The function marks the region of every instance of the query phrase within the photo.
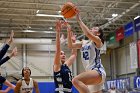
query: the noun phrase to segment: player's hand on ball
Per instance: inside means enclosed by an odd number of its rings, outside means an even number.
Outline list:
[[[76,18],[79,22],[81,19],[80,14],[81,13],[77,12],[76,17]]]

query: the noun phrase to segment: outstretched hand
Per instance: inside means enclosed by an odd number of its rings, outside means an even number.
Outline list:
[[[70,31],[71,31],[71,27],[69,23],[66,21],[64,21],[63,24],[63,26],[67,27],[67,30]]]
[[[77,11],[76,16],[77,21],[80,21],[81,19],[79,11]]]
[[[10,45],[13,41],[13,39],[14,33],[12,29],[10,37],[7,43]]]
[[[11,32],[10,39],[12,42],[14,34],[13,30]]]
[[[56,23],[56,31],[59,32],[60,32],[63,27],[68,27],[68,25],[70,29],[70,26],[67,21],[62,19],[63,20],[58,20]]]
[[[12,51],[10,55],[10,57],[17,56],[17,47],[15,47]]]

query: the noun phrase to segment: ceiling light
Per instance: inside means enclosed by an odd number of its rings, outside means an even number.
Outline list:
[[[58,11],[58,14],[62,13],[60,12],[62,11]]]
[[[48,28],[51,30],[54,28],[50,27]]]
[[[136,16],[134,19],[134,20],[140,17],[140,16]]]
[[[53,17],[64,17],[61,15],[53,15],[41,14],[36,14],[36,16],[40,16]]]
[[[44,33],[55,34],[57,32],[53,31],[40,31],[28,30],[22,30],[22,32],[33,32],[40,33]]]
[[[51,44],[52,43],[52,39],[43,39],[39,38],[41,39],[35,38],[18,38],[14,39],[15,44],[16,43],[25,44]]]
[[[112,17],[114,17],[118,16],[118,14],[112,14]]]
[[[37,10],[36,12],[38,15],[39,11],[39,10]]]
[[[30,30],[23,30],[23,32],[34,32],[36,31]]]

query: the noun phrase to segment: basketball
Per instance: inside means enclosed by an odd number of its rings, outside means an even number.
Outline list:
[[[77,12],[77,7],[73,4],[74,3],[68,2],[64,4],[61,10],[61,14],[66,18],[71,18],[75,16]]]

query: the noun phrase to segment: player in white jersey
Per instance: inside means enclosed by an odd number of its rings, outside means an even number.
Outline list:
[[[81,49],[81,56],[82,62],[84,66],[86,71],[73,78],[72,82],[73,84],[80,93],[101,93],[102,87],[103,89],[103,84],[105,80],[106,76],[106,73],[103,66],[101,62],[100,53],[100,48],[102,47],[104,43],[103,34],[102,30],[97,27],[94,27],[90,30],[82,21],[80,17],[79,13],[77,13],[77,18],[76,18],[82,30],[86,36],[89,40],[90,41],[77,43],[72,43],[71,36],[71,28],[69,24],[67,23],[66,22],[67,27],[68,39],[68,46],[71,48],[77,48]]]
[[[22,69],[22,76],[23,76],[22,80],[20,80],[18,81],[14,90],[14,93],[33,93],[33,89],[35,88],[35,93],[41,93],[39,92],[38,83],[36,81],[31,78],[30,79],[31,71],[28,67],[26,67]]]

